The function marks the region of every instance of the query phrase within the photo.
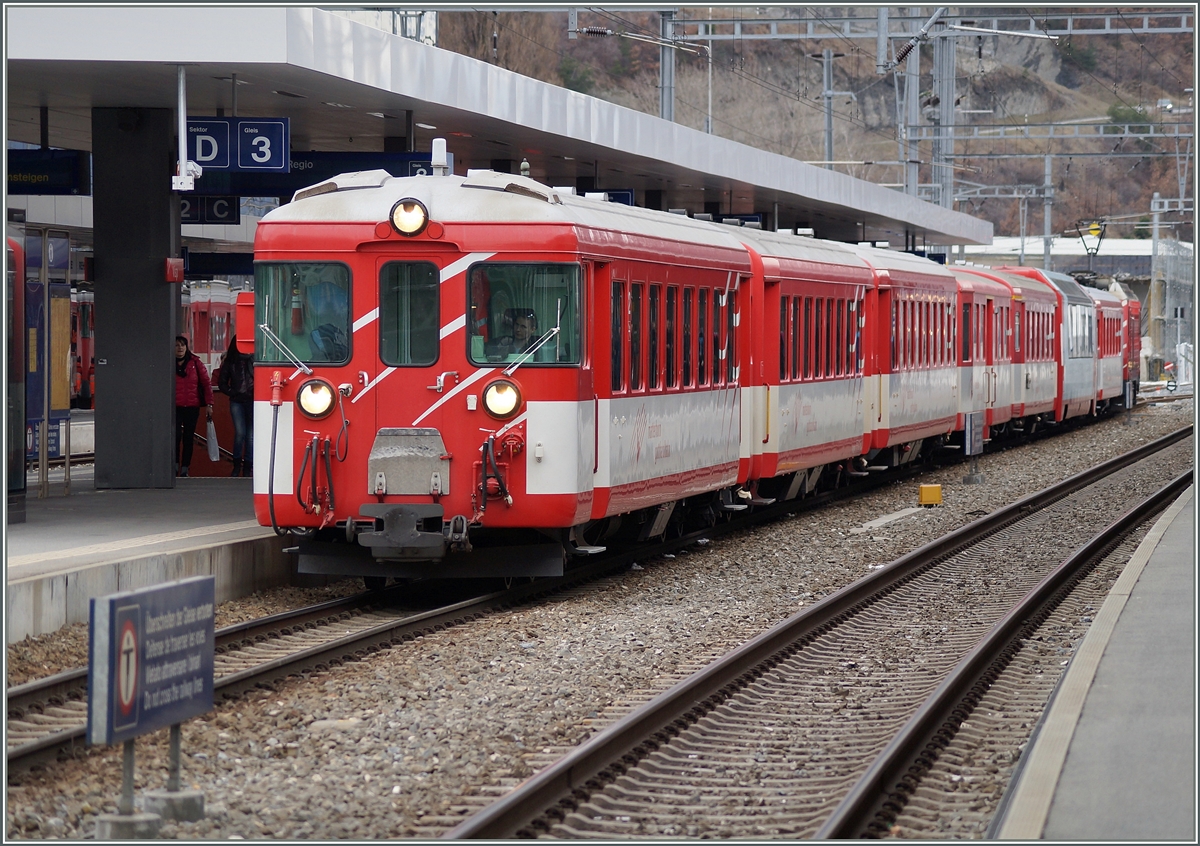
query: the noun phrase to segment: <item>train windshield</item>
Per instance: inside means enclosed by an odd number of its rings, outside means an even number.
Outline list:
[[[580,360],[580,268],[578,264],[520,263],[497,263],[474,264],[469,273],[467,316],[470,363],[486,366],[521,361],[527,366],[542,364],[578,364]]]
[[[304,363],[346,363],[350,356],[350,271],[346,265],[338,263],[299,262],[295,263],[255,263],[255,307],[256,329],[255,358],[258,363],[286,363],[290,360],[287,352]],[[287,348],[286,353],[261,327],[265,323]]]

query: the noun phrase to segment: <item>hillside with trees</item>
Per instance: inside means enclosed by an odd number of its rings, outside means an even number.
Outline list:
[[[1128,33],[1049,40],[965,33],[956,39],[957,125],[985,124],[1098,123],[1151,125],[1193,121],[1194,35]],[[893,73],[877,75],[874,40],[833,38],[821,40],[742,40],[713,42],[711,66],[712,131],[723,137],[804,161],[824,160],[824,122],[820,52],[825,46],[836,50],[833,91],[853,93],[834,100],[834,157],[838,171],[882,184],[903,183],[897,139],[898,84]],[[1061,233],[1079,221],[1107,219],[1112,237],[1149,237],[1149,209],[1154,191],[1166,199],[1192,195],[1194,145],[1155,137],[1072,141],[977,139],[956,141],[956,179],[961,185],[1042,186],[1045,154],[1053,152],[1054,228]],[[439,12],[437,45],[520,73],[651,114],[659,114],[659,45],[657,13],[580,8],[579,25],[625,34],[569,39],[567,12]],[[677,50],[675,121],[703,131],[708,113],[710,68],[707,56]],[[680,7],[676,20],[741,19],[748,30],[756,18],[859,16],[875,18],[873,7],[736,7]],[[992,198],[958,203],[958,210],[992,221],[997,236],[1021,234],[1018,201]],[[921,46],[921,100],[931,103],[932,47]],[[1042,234],[1041,198],[1030,200],[1026,233]],[[920,149],[922,183],[932,182],[928,141]],[[1131,22],[1150,8],[1105,8]],[[1179,215],[1169,218],[1181,240],[1193,241],[1192,226],[1178,223]],[[983,7],[962,7],[964,12],[984,16]],[[1012,14],[1018,7],[997,7],[994,11]],[[1041,22],[1038,10],[1020,8]]]

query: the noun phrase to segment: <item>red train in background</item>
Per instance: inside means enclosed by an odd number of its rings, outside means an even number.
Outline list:
[[[205,363],[214,374],[233,334],[233,296],[228,282],[217,280],[189,282],[181,293],[182,332],[189,337],[193,350]],[[70,365],[71,407],[76,408],[93,408],[95,399],[95,321],[94,294],[91,288],[71,289],[71,332]]]
[[[919,460],[942,446],[960,446],[974,423],[990,438],[1118,408],[1136,395],[1136,304],[1080,286],[1070,277],[1028,269],[946,268],[914,255],[730,226],[580,197],[521,177],[487,171],[403,178],[375,171],[342,175],[306,189],[261,220],[255,241],[256,292],[239,296],[239,348],[256,353],[255,506],[260,523],[300,535],[300,572],[363,576],[374,586],[390,577],[558,575],[568,557],[596,552],[611,539],[643,540],[714,523],[722,515],[844,484],[856,476]]]

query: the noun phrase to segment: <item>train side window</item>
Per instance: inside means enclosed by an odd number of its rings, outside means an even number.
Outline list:
[[[683,290],[683,316],[682,320],[683,328],[682,353],[683,359],[683,374],[682,385],[689,388],[693,383],[693,360],[694,356],[693,333],[693,311],[694,289],[689,287]]]
[[[805,341],[802,331],[803,327],[800,310],[801,304],[801,297],[794,297],[791,302],[792,343],[791,376],[793,381],[798,380],[801,373],[800,369],[801,365],[802,345]],[[806,363],[807,360],[807,348],[803,346],[803,356]]]
[[[731,289],[727,297],[726,308],[726,336],[725,340],[726,360],[726,381],[731,384],[736,382],[737,376],[736,362],[737,358],[737,349],[735,339],[735,333],[737,314],[737,289]]]
[[[827,298],[825,304],[825,314],[824,337],[825,342],[824,351],[824,373],[826,377],[833,375],[833,336],[834,318],[833,314],[834,302],[833,298]]]
[[[857,372],[856,354],[857,348],[857,300],[848,300],[847,305],[847,334],[846,338],[847,372],[852,375]]]
[[[960,327],[962,346],[961,361],[968,362],[972,361],[971,312],[971,306],[968,302],[962,305],[962,317]]]
[[[941,348],[943,327],[942,326],[943,313],[940,305],[934,302],[931,306],[932,332],[931,341],[932,347],[931,363],[935,365],[940,365],[942,360],[942,352]]]
[[[899,312],[898,303],[893,294],[891,302],[891,327],[890,338],[891,356],[890,354],[891,363],[890,372],[896,372],[899,362],[899,334],[900,330],[899,321]]]
[[[803,325],[804,335],[802,340],[803,360],[803,374],[805,379],[812,379],[811,347],[813,332],[813,321],[812,317],[813,297],[805,297],[804,304],[804,321]]]
[[[818,379],[823,377],[826,365],[826,360],[823,354],[823,339],[827,329],[825,321],[825,298],[816,298],[815,303],[814,328],[814,377]]]
[[[929,366],[936,366],[938,359],[938,352],[937,348],[940,335],[939,318],[939,309],[936,303],[931,302],[926,304],[926,315],[927,323],[926,332],[928,347],[928,362]]]
[[[653,390],[659,387],[659,348],[660,328],[659,317],[661,294],[661,285],[650,285],[648,308],[649,306],[648,323],[649,328],[648,343],[648,387]]]
[[[859,375],[863,373],[865,361],[865,353],[862,336],[862,326],[865,316],[864,304],[865,300],[860,296],[856,301],[856,308],[854,314],[853,347],[855,354],[855,373]]]
[[[625,316],[625,284],[621,281],[613,281],[612,285],[611,318],[611,389],[615,394],[623,389],[624,365],[623,359]]]
[[[787,353],[790,345],[788,340],[794,337],[794,327],[789,329],[788,315],[790,311],[789,306],[790,298],[781,296],[779,317],[780,321],[779,371],[779,381],[786,381],[788,377],[788,364]]]
[[[712,371],[712,384],[716,385],[722,382],[722,363],[725,357],[721,344],[722,324],[722,306],[721,302],[723,294],[714,290],[712,306],[712,325],[711,329],[712,345],[711,367]]]
[[[666,388],[676,387],[677,382],[676,365],[676,322],[678,291],[678,286],[668,286],[666,293],[665,338],[665,366]]]
[[[643,389],[642,376],[642,305],[644,285],[640,283],[632,283],[630,287],[629,330],[630,343],[629,360],[629,389],[634,392]]]
[[[982,363],[986,361],[985,314],[985,309],[983,305],[977,305],[975,319],[976,353],[976,360]]]
[[[697,371],[697,385],[708,385],[707,333],[708,325],[708,290],[703,288],[698,291],[698,313],[697,332],[698,338]]]
[[[437,268],[432,262],[388,262],[380,269],[379,316],[380,361],[389,366],[429,366],[438,360],[440,337],[439,316],[440,276]]]
[[[835,303],[836,319],[836,331],[834,335],[835,368],[833,373],[838,376],[844,373],[843,341],[845,337],[845,299],[838,298]]]

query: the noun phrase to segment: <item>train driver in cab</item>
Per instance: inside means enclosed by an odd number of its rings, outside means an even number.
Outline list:
[[[526,308],[508,309],[508,316],[511,322],[511,335],[499,338],[489,344],[488,356],[511,356],[525,353],[535,346],[539,338],[537,313],[532,309]]]

